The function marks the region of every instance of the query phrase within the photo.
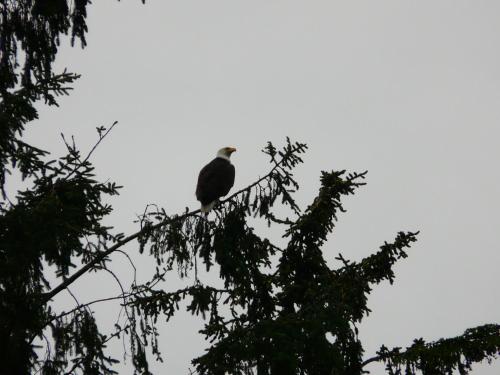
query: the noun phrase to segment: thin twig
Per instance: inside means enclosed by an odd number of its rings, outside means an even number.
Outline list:
[[[72,367],[69,371],[64,374],[66,375],[72,375],[74,374],[74,370],[82,363],[82,359],[76,359]]]
[[[81,305],[80,304],[80,303],[76,297],[71,291],[68,287],[67,290],[67,291],[74,300],[77,306]]]
[[[54,316],[51,320],[51,321],[62,318],[63,317],[71,314],[75,312],[76,311],[80,310],[89,306],[96,303],[110,301],[114,300],[121,299],[125,296],[122,295],[111,297],[99,299],[83,304],[79,305],[71,310],[66,312],[61,313],[60,315]],[[132,295],[133,294],[130,294],[125,297],[128,297]]]
[[[83,161],[78,164],[65,178],[66,180],[75,172],[88,161],[91,156],[96,149],[104,138],[108,135],[113,128],[118,122],[119,121],[115,121],[106,131],[104,134],[99,134],[99,139],[89,152]],[[67,142],[64,139],[65,143]]]
[[[117,336],[122,332],[130,328],[130,324],[129,324],[125,326],[120,328],[120,329],[116,331],[108,337],[103,341],[103,344],[108,342],[109,341],[113,338]]]
[[[137,270],[134,263],[133,262],[130,256],[125,252],[117,249],[116,251],[119,253],[120,253],[125,256],[128,260],[130,264],[134,270],[134,275],[132,285],[136,285],[137,277]]]

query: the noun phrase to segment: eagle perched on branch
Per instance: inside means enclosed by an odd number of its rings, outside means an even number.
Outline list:
[[[199,174],[196,190],[196,199],[201,202],[201,212],[208,214],[208,213],[214,206],[219,198],[226,195],[230,190],[234,183],[235,177],[235,167],[231,164],[230,159],[231,154],[237,150],[232,147],[224,147],[219,150],[215,158],[209,163],[202,168]]]

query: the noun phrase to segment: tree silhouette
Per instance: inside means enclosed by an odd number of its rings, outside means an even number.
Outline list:
[[[207,352],[193,360],[194,372],[201,374],[322,374],[351,375],[362,374],[370,362],[385,362],[387,374],[451,374],[455,370],[467,375],[473,363],[496,358],[500,349],[499,324],[490,324],[468,329],[460,336],[427,343],[418,338],[406,349],[381,347],[376,356],[365,359],[357,327],[369,311],[367,299],[374,285],[386,280],[393,283],[393,264],[407,256],[407,252],[418,232],[399,232],[391,243],[384,243],[377,252],[359,262],[352,262],[338,254],[341,267],[333,269],[326,264],[322,249],[343,208],[341,199],[363,185],[366,173],[322,172],[320,191],[304,211],[294,201],[294,192],[300,187],[292,174],[307,146],[287,139],[281,150],[269,142],[263,151],[269,156],[270,170],[265,176],[220,202],[209,220],[199,215],[199,209],[171,215],[157,206],[149,206],[141,217],[139,230],[130,236],[115,232],[101,222],[113,209],[103,202],[105,196],[118,194],[119,185],[95,181],[90,160],[94,150],[114,126],[98,128],[98,140],[91,152],[82,155],[74,141],[64,140],[68,155],[52,160],[50,154],[21,140],[26,125],[38,117],[34,104],[41,99],[49,105],[57,105],[56,96],[68,94],[71,84],[78,76],[67,71],[54,75],[52,68],[61,36],[69,33],[85,46],[87,1],[23,1],[0,1],[0,121],[0,185],[3,197],[0,211],[0,374],[112,374],[116,360],[107,354],[106,346],[110,340],[126,337],[135,373],[148,375],[150,360],[161,359],[157,325],[172,318],[182,307],[205,320],[201,333],[208,341]],[[82,303],[75,301],[75,307],[59,313],[51,307],[53,298],[88,271],[111,273],[123,290],[118,296]],[[125,287],[108,266],[113,254],[132,241],[137,241],[139,251],[156,261],[156,270],[150,280]],[[91,308],[95,304],[114,299],[123,306],[126,318],[111,330],[99,326]],[[258,218],[283,230],[287,244],[282,248],[256,234],[248,218]],[[182,289],[168,292],[162,289],[165,275],[177,271],[181,278],[189,277],[195,283]],[[5,187],[8,176],[14,170],[19,171],[29,187],[10,197]],[[213,272],[219,270],[222,286],[203,284],[198,277],[198,266]],[[46,277],[52,268],[56,270],[57,285],[50,285]],[[288,209],[288,218],[275,213],[282,205]]]

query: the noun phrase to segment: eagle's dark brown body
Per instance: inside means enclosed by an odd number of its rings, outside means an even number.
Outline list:
[[[227,195],[234,183],[235,177],[235,168],[229,161],[221,157],[217,157],[200,170],[196,190],[196,199],[201,202],[202,206],[208,206],[221,197]]]

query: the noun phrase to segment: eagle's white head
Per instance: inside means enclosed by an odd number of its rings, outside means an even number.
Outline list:
[[[216,156],[221,158],[225,159],[229,161],[230,159],[231,154],[236,151],[236,148],[232,147],[226,147],[219,149]]]

